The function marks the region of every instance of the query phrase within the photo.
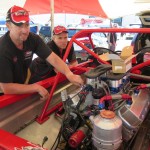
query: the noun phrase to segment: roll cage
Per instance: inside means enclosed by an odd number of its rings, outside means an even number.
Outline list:
[[[91,35],[93,32],[112,33],[114,32],[119,33],[150,33],[150,32],[149,28],[137,28],[133,29],[121,28],[123,29],[117,28],[109,28],[103,29],[88,29],[84,30],[84,29],[75,34],[70,41],[65,54],[63,58],[64,63],[65,62],[70,51],[71,46],[74,42],[75,43],[81,47],[89,54],[93,56],[95,58],[102,64],[109,64],[109,62],[103,60],[92,50],[87,47],[77,40],[79,38],[88,37],[92,47],[94,49],[95,47],[92,40]],[[37,118],[37,122],[41,124],[42,123],[46,120],[47,120],[49,115],[59,108],[62,104],[62,102],[49,109],[48,108],[52,100],[54,92],[58,84],[63,82],[67,80],[65,76],[60,73],[58,73],[55,77],[51,77],[42,81],[36,83],[46,88],[51,88],[50,92],[50,96],[49,99],[47,99],[42,109],[40,114]],[[37,93],[33,93],[33,94],[11,95],[2,95],[0,98],[0,108],[3,108],[14,103],[18,101],[20,101],[26,98],[30,99],[32,95],[37,95]],[[90,59],[74,67],[71,67],[72,72],[76,74],[81,75],[87,71],[88,71],[88,68],[93,61],[94,60]],[[142,65],[141,63],[139,67],[135,65],[131,70],[132,73],[132,70],[138,69],[144,65],[150,65],[150,61],[148,61]]]

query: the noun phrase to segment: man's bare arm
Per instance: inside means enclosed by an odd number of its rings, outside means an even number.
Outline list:
[[[36,93],[36,92],[40,94],[42,100],[43,99],[47,99],[49,95],[48,91],[43,87],[37,84],[28,84],[30,85],[25,84],[11,83],[0,83],[0,87],[1,91],[5,94],[23,94]]]

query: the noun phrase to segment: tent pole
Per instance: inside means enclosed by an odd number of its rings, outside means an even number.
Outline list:
[[[50,4],[51,16],[50,21],[51,19],[51,36],[52,38],[52,34],[54,27],[54,0],[50,0]]]

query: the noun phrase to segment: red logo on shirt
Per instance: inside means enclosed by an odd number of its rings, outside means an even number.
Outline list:
[[[13,59],[13,62],[17,62],[17,58],[16,55]]]

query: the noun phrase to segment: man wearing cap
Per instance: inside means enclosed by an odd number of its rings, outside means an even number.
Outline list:
[[[31,73],[31,77],[29,82],[32,83],[45,79],[49,77],[55,76],[57,71],[55,70],[53,66],[46,61],[40,58],[40,57],[36,57],[31,64],[30,69]],[[69,42],[68,39],[68,33],[67,29],[63,26],[59,26],[59,25],[55,27],[54,26],[52,41],[48,42],[47,44],[53,51],[56,54],[61,58],[63,59],[64,53],[65,55],[66,49],[67,47]],[[72,46],[68,55],[68,60],[69,66],[76,66],[74,65],[78,64],[76,58],[73,45]]]
[[[73,74],[65,63],[47,46],[39,36],[33,33],[30,33],[29,22],[29,14],[27,10],[18,6],[13,6],[8,10],[6,20],[6,27],[7,25],[9,31],[3,36],[0,39],[0,90],[5,94],[22,94],[38,92],[42,98],[40,99],[46,99],[49,97],[49,93],[46,89],[39,85],[35,83],[36,84],[25,84],[28,78],[27,77],[28,73],[28,69],[31,63],[34,52],[36,54],[43,59],[45,59],[55,67],[55,68],[66,76],[68,80],[74,84],[79,85],[79,86],[83,84],[83,81],[80,76]]]

